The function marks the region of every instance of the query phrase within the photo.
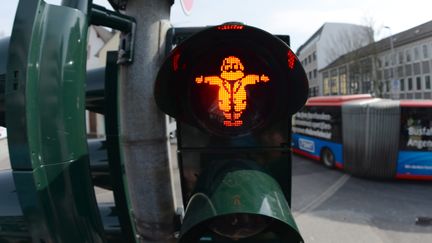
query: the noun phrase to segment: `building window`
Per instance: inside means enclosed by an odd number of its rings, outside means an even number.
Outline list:
[[[364,81],[368,81],[368,83],[371,79],[371,73],[369,71],[365,71],[362,75],[362,80]]]
[[[418,47],[414,47],[414,60],[418,60],[420,58],[420,54],[419,49]]]
[[[390,91],[390,81],[386,81],[385,84],[385,90],[388,94]]]
[[[404,76],[403,70],[403,66],[398,66],[397,69],[397,75],[399,78]]]
[[[368,93],[372,92],[372,89],[371,82],[363,82],[362,87],[362,91],[360,91],[364,93]]]
[[[339,78],[340,78],[340,84],[341,94],[345,95],[346,93],[347,95],[347,83],[346,74],[341,74]]]
[[[344,95],[345,94],[347,94],[347,78],[346,69],[345,67],[341,67],[340,69],[339,67],[339,75],[340,89],[340,93]]]
[[[308,62],[311,63],[312,58],[310,54],[308,57]]]
[[[416,88],[417,90],[421,90],[422,89],[421,85],[422,87],[421,82],[421,77],[419,76],[417,77],[416,78]]]
[[[425,77],[425,89],[430,90],[431,88],[431,80],[429,75],[428,75],[426,76]]]
[[[313,52],[312,57],[313,55],[313,61],[316,61],[316,52]]]
[[[384,72],[384,79],[388,79],[390,76],[389,69],[385,69],[383,70]]]
[[[331,73],[330,82],[331,90],[331,94],[333,95],[337,95],[339,92],[339,84],[337,74],[337,70],[332,70]]]
[[[413,88],[413,85],[412,78],[408,78],[408,89],[410,92]]]
[[[403,64],[403,54],[401,51],[399,52],[398,53],[399,64]]]
[[[422,72],[423,74],[427,74],[431,72],[430,71],[429,61],[423,61],[422,64]]]
[[[407,64],[406,66],[405,64],[405,75],[407,76],[411,76],[412,74],[412,65],[411,64]]]
[[[395,65],[396,63],[396,53],[393,52],[390,54],[391,58],[391,65]]]
[[[411,57],[411,51],[412,50],[408,49],[406,50],[405,51],[405,56],[406,62],[411,62],[412,58]]]
[[[314,88],[309,88],[309,97],[313,97],[314,95]]]
[[[394,77],[393,72],[393,68],[388,68],[390,69],[384,69],[384,79],[390,79]]]
[[[381,70],[377,70],[376,72],[376,76],[378,80],[384,79],[383,78],[383,71]]]
[[[324,73],[323,74],[323,95],[329,95],[330,92],[329,83],[328,73],[326,72]]]
[[[389,55],[386,55],[384,58],[385,62],[384,60],[384,65],[386,68],[389,64],[389,59],[390,59]]]
[[[414,63],[413,65],[413,69],[414,75],[419,75],[421,73],[420,68],[420,63]]]
[[[429,57],[429,53],[427,52],[429,52],[428,47],[427,45],[423,45],[422,47],[423,53],[423,58],[428,58]]]
[[[339,85],[337,81],[337,78],[335,77],[331,77],[330,80],[330,89],[331,93],[329,94],[333,95],[337,95],[339,91]]]
[[[404,79],[400,79],[400,91],[404,91],[405,89],[405,80]]]
[[[378,57],[377,59],[376,57],[376,63],[378,68],[381,68],[382,66],[382,59]]]
[[[316,78],[317,78],[317,69],[314,69],[313,72],[313,77]]]
[[[324,78],[323,83],[324,83],[323,86],[323,93],[324,95],[328,95],[330,94],[329,79],[330,78]]]

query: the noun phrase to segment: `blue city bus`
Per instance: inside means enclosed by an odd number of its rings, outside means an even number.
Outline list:
[[[354,175],[377,178],[391,178],[432,180],[432,101],[396,100],[379,99],[368,95],[348,95],[344,96],[331,96],[310,98],[303,109],[293,116],[292,151],[297,154],[320,161],[326,166],[331,168],[335,167]]]

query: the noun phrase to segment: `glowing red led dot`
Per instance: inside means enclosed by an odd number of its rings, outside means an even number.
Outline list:
[[[178,51],[176,51],[173,56],[172,58],[173,58],[172,62],[173,66],[173,70],[176,71],[178,70],[179,66],[180,52]]]
[[[243,25],[229,24],[225,25],[217,26],[217,29],[220,30],[241,30],[245,27]]]
[[[294,53],[290,50],[288,52],[288,66],[290,69],[294,69],[295,61],[296,57]]]

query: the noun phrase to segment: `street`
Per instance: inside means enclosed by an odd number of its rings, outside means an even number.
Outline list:
[[[422,242],[427,243],[432,242],[432,224],[416,224],[417,217],[432,217],[432,182],[390,181],[384,181],[356,178],[336,170],[329,170],[317,162],[293,155],[293,196],[292,205],[294,216],[305,242],[335,243],[340,242],[360,243],[365,242],[381,242],[385,243],[406,242]]]
[[[432,182],[414,181],[373,180],[353,177],[337,170],[329,170],[317,162],[293,155],[293,179],[292,208],[295,219],[305,242],[336,243],[340,242],[357,243],[367,242],[378,243],[404,243],[408,242],[425,243],[432,243],[432,223],[427,220],[416,224],[416,219],[423,217],[428,218],[432,217]],[[6,140],[2,139],[0,143],[0,170],[9,169]],[[112,192],[97,188],[96,191],[99,202],[112,200]],[[178,175],[174,166],[173,175]],[[174,195],[179,195],[178,190]]]

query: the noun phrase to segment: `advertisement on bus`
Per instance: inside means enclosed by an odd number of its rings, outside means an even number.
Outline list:
[[[335,166],[341,168],[343,167],[341,128],[341,107],[336,106],[320,107],[306,106],[294,116],[292,129],[293,131],[293,149],[296,152],[317,160],[322,156],[322,151],[331,151],[334,157],[334,161],[329,161]]]
[[[432,115],[431,108],[423,107],[405,107],[401,106],[401,116],[400,139],[398,161],[398,172],[397,176],[401,178],[407,177],[428,176],[432,176]]]

